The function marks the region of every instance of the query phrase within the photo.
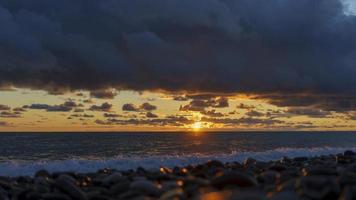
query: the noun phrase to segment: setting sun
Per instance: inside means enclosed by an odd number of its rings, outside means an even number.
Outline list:
[[[196,123],[192,124],[192,127],[194,131],[197,131],[201,129],[202,127],[202,123],[200,122],[194,122]]]

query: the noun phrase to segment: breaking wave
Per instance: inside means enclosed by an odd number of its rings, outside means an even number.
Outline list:
[[[134,156],[118,156],[107,159],[102,159],[94,157],[76,158],[64,160],[42,160],[32,161],[12,160],[0,163],[0,176],[15,176],[34,175],[35,172],[41,169],[45,169],[51,172],[65,171],[86,172],[94,172],[99,169],[108,168],[114,168],[120,170],[134,169],[140,166],[149,169],[156,168],[162,166],[172,167],[177,166],[185,166],[191,164],[196,164],[203,163],[210,160],[219,160],[223,162],[232,162],[234,161],[241,162],[248,158],[253,158],[262,161],[277,160],[285,156],[291,158],[304,156],[311,157],[321,155],[325,155],[341,153],[347,150],[356,151],[356,147],[345,148],[325,147],[319,147],[315,148],[279,148],[262,152],[233,152],[230,154],[216,154],[208,155],[200,154],[178,155],[156,156],[146,156],[142,157]]]

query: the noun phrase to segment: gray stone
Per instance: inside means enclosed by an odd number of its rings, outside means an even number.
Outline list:
[[[306,172],[308,176],[316,175],[329,176],[337,176],[338,174],[337,170],[332,168],[330,168],[323,166],[325,167],[315,167],[308,170]]]
[[[267,200],[266,196],[262,193],[257,191],[245,191],[243,192],[237,193],[233,193],[231,197],[232,198],[228,198],[231,200]]]
[[[284,165],[278,164],[276,164],[271,166],[270,165],[269,170],[271,170],[279,172],[285,171],[287,169]]]
[[[12,187],[10,183],[4,180],[0,180],[0,187],[1,187],[7,190],[11,189]]]
[[[60,175],[55,181],[56,186],[63,191],[73,198],[75,199],[82,200],[87,200],[86,194],[76,185],[75,184],[70,176],[66,175]]]
[[[151,196],[158,196],[160,195],[160,191],[158,187],[153,183],[149,181],[145,180],[139,180],[132,182],[130,185],[130,189],[134,191],[138,191]]]
[[[161,182],[161,186],[162,186],[161,190],[164,191],[168,191],[173,189],[177,189],[175,188],[179,187],[176,181],[164,181],[166,182]]]
[[[73,199],[68,196],[68,195],[56,193],[46,193],[48,194],[44,194],[41,196],[43,200],[70,200]]]
[[[115,173],[114,173],[110,175],[109,175],[103,179],[103,184],[106,185],[111,185],[121,181],[125,180],[125,179],[122,175],[121,173],[117,172]]]
[[[248,165],[252,165],[256,163],[257,161],[257,160],[252,158],[248,158],[244,160],[243,165],[246,165],[244,166]]]
[[[313,176],[309,177],[304,177],[301,179],[300,186],[301,192],[303,196],[313,199],[334,199],[338,197],[340,192],[340,188],[339,185],[334,178],[319,176]]]
[[[9,200],[9,196],[8,192],[1,187],[0,188],[0,200]]]
[[[298,195],[295,191],[291,191],[285,190],[287,191],[283,191],[275,194],[271,199],[272,200],[298,200],[300,199]]]
[[[258,181],[265,184],[275,184],[280,177],[280,173],[276,171],[266,171],[262,173],[257,177],[257,179]]]
[[[183,189],[179,188],[171,190],[170,190],[166,192],[161,195],[160,200],[162,200],[183,199],[184,197],[184,193]]]
[[[279,190],[282,191],[290,190],[294,191],[300,184],[300,178],[294,178],[292,179],[291,179],[287,181],[286,181],[279,185]]]
[[[35,175],[35,177],[48,177],[46,178],[51,177],[50,173],[46,170],[42,169],[42,170],[37,171]]]
[[[122,193],[126,191],[130,188],[130,182],[128,181],[123,181],[119,182],[115,184],[110,187],[110,193],[114,195],[117,195]]]
[[[356,186],[351,186],[353,187],[346,187],[339,199],[340,200],[352,200],[356,199]]]
[[[217,160],[210,160],[212,161],[208,161],[205,165],[207,165],[209,167],[224,167],[224,164],[221,162]]]
[[[344,156],[355,156],[356,154],[356,153],[350,150],[348,150],[344,152]]]
[[[87,193],[87,195],[88,199],[93,200],[110,200],[113,199],[109,197],[111,196],[104,195],[100,193],[102,192],[98,191],[91,191]]]
[[[339,181],[342,186],[351,185],[356,185],[356,173],[352,172],[351,172],[345,171],[347,172],[342,173],[339,179]]]
[[[211,185],[218,188],[222,188],[226,186],[237,186],[243,188],[257,186],[258,184],[255,178],[252,177],[244,173],[238,172],[228,172],[220,176],[213,178],[211,182]]]
[[[298,162],[303,162],[308,161],[308,157],[296,157],[292,160]]]

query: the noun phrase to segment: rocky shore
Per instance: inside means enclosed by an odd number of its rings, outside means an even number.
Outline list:
[[[122,171],[111,169],[105,169],[92,173],[85,174],[70,172],[49,173],[44,170],[38,171],[34,177],[0,177],[0,200],[12,199],[17,200],[67,200],[76,199],[80,200],[143,199],[160,199],[164,200],[173,199],[222,200],[226,199],[241,200],[295,200],[299,199],[308,200],[356,200],[356,152],[347,151],[342,154],[311,157],[283,158],[276,161],[262,162],[251,159],[247,159],[242,163],[233,162],[223,163],[214,160],[201,165],[170,168],[163,167],[153,170],[139,168],[135,170]]]

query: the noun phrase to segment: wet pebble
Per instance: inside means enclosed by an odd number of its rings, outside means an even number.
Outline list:
[[[105,185],[109,186],[118,182],[124,181],[125,180],[125,176],[124,178],[121,173],[117,172],[114,173],[109,175],[102,180],[102,183]]]
[[[265,194],[261,192],[257,191],[245,191],[243,192],[237,193],[233,193],[231,197],[230,196],[230,200],[267,200],[267,198]]]
[[[338,174],[337,170],[332,168],[330,168],[323,166],[325,167],[316,167],[309,169],[305,171],[306,174],[305,175],[311,176],[315,175],[328,176],[337,176]]]
[[[340,192],[340,188],[336,181],[336,179],[328,177],[318,176],[312,176],[310,177],[303,177],[300,182],[300,193],[304,196],[313,199],[337,199],[337,196],[338,198]]]
[[[346,187],[343,192],[339,199],[340,200],[355,200],[356,198],[356,186],[350,186],[352,187],[348,186],[350,187]]]
[[[355,185],[356,187],[356,174],[355,172],[351,172],[347,171],[343,173],[342,174],[339,179],[340,185],[344,186],[351,185]]]
[[[46,178],[51,177],[50,173],[46,170],[42,169],[43,170],[40,170],[35,173],[35,177],[42,177]]]
[[[110,187],[110,193],[114,195],[117,195],[122,193],[126,191],[130,188],[130,182],[127,180],[123,181],[122,181],[115,184]]]
[[[274,184],[278,181],[280,177],[280,173],[275,171],[266,171],[262,173],[257,177],[257,179],[260,183],[269,184]]]
[[[344,156],[356,156],[356,152],[350,151],[352,150],[348,150],[344,152]]]
[[[256,186],[258,185],[256,179],[244,173],[238,172],[227,172],[220,176],[216,177],[211,181],[211,185],[218,188],[222,188],[228,186],[235,186],[244,188],[247,187],[251,187]]]
[[[308,157],[297,157],[292,160],[298,162],[303,162],[308,161]]]
[[[298,200],[300,199],[298,195],[295,191],[286,190],[286,191],[281,192],[277,193],[272,196],[271,200]]]
[[[9,199],[9,195],[7,191],[1,187],[0,188],[0,200],[8,200]]]
[[[82,200],[87,200],[86,194],[77,186],[75,184],[75,179],[73,183],[73,178],[67,175],[60,175],[55,181],[57,187],[62,190],[70,196],[75,199]]]
[[[160,195],[160,191],[158,187],[153,183],[149,181],[145,180],[138,180],[131,183],[129,189],[130,187],[130,190],[141,192],[141,193],[156,197]]]
[[[160,200],[173,200],[171,199],[177,200],[184,199],[184,190],[180,188],[176,188],[178,189],[175,189],[167,191],[161,195]]]

